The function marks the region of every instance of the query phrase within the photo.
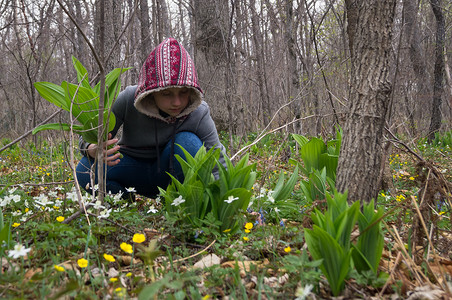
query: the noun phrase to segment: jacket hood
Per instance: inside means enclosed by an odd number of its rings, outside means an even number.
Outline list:
[[[153,93],[172,87],[187,87],[191,89],[190,101],[188,105],[175,119],[186,116],[196,109],[202,103],[203,92],[199,85],[196,71],[192,60],[189,54],[186,50],[178,41],[173,38],[167,38],[152,51],[144,63],[141,69],[138,81],[138,86],[135,93],[135,100],[134,104],[137,110],[146,115],[168,122],[173,122],[174,118],[161,116],[154,100]]]

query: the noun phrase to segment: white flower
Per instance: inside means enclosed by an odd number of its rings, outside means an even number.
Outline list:
[[[153,206],[155,205],[151,205],[148,211],[146,212],[149,213],[154,213],[154,214],[158,212],[158,210]]]
[[[10,199],[16,203],[20,202],[21,200],[21,196],[19,195],[12,195],[11,194]]]
[[[0,207],[2,207],[6,206],[10,204],[10,200],[8,196],[7,196],[2,200],[0,202]]]
[[[225,200],[223,201],[229,204],[233,202],[234,201],[240,199],[237,197],[235,197],[231,195],[232,196],[229,196],[227,200]]]
[[[48,194],[51,198],[52,197],[56,198],[57,196],[57,192],[55,191],[49,191]]]
[[[110,213],[112,209],[106,209],[102,211],[101,211],[98,217],[100,219],[104,218],[108,218],[110,215]]]
[[[49,197],[48,199],[47,195],[42,194],[38,195],[40,196],[34,197],[36,203],[37,203],[42,206],[52,205],[53,203],[53,201],[49,201]]]
[[[277,214],[278,213],[280,212],[280,208],[279,210],[276,206],[274,210]]]
[[[174,199],[172,203],[170,204],[174,206],[179,206],[180,204],[185,202],[185,199],[182,198],[182,196],[177,197],[179,198]]]
[[[116,204],[118,204],[116,203],[120,201],[123,194],[121,191],[120,192],[114,195],[113,198],[114,203]]]
[[[61,207],[63,205],[63,201],[59,200],[56,200],[55,203],[56,208],[57,207]]]
[[[275,198],[274,200],[273,195],[274,191],[272,190],[270,190],[267,195],[268,202],[269,200],[272,204],[273,203],[275,202]]]
[[[301,287],[297,288],[296,293],[297,298],[294,300],[302,300],[306,299],[306,297],[310,294],[313,287],[313,285],[311,284],[309,284],[304,287]]]
[[[17,258],[25,256],[31,249],[32,248],[26,248],[21,244],[17,244],[14,246],[14,250],[10,250],[8,256],[14,258],[12,259],[17,259]]]
[[[22,213],[19,209],[19,211],[14,211],[12,212],[12,216],[17,216],[22,215]]]
[[[101,201],[99,200],[98,200],[93,204],[93,208],[97,210],[102,209],[100,208],[104,209],[105,207],[101,205]]]
[[[13,194],[17,189],[17,187],[13,187],[15,188],[11,188],[9,191],[9,194]]]
[[[135,188],[133,187],[128,187],[130,188],[126,188],[126,191],[130,193],[132,192],[136,192]]]
[[[161,200],[161,198],[159,195],[155,200],[156,204],[160,204]]]

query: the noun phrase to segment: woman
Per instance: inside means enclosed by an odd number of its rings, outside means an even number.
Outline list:
[[[169,173],[181,180],[183,175],[179,162],[174,158],[175,154],[185,157],[178,144],[194,156],[203,143],[208,150],[213,147],[221,149],[220,162],[224,165],[225,148],[220,142],[215,125],[210,115],[210,108],[203,99],[203,93],[198,83],[197,75],[192,59],[184,47],[176,39],[168,38],[154,49],[143,64],[137,85],[128,87],[119,94],[112,108],[116,121],[115,127],[109,135],[107,146],[116,145],[105,152],[107,169],[106,180],[106,191],[114,194],[123,193],[128,194],[126,189],[133,188],[139,194],[149,197],[155,197],[158,193],[158,187],[166,188],[170,181]],[[97,145],[87,143],[81,139],[79,145],[83,156],[76,169],[79,184],[90,192],[90,172],[96,153]],[[122,137],[118,140],[115,136],[122,125]]]

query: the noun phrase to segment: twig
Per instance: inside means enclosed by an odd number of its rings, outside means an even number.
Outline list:
[[[60,182],[39,183],[23,183],[5,184],[0,184],[0,186],[13,186],[11,187],[18,186],[49,186],[67,184],[71,184],[75,182],[72,180],[68,181]]]
[[[184,261],[197,256],[208,250],[216,241],[215,239],[214,241],[205,248],[194,254],[184,258],[178,259],[173,261],[173,263],[176,263]]]
[[[120,227],[125,230],[132,234],[135,233],[134,231],[114,221],[107,218],[105,218],[105,220],[119,227]],[[87,212],[87,214],[95,217],[99,217],[97,215],[89,212]]]
[[[395,261],[394,265],[390,273],[390,278],[393,279],[394,279],[394,273],[397,267],[400,262],[401,258],[401,252],[398,252],[397,257]],[[381,298],[384,292],[389,284],[390,280],[387,280],[384,285],[382,289],[379,293],[379,298]]]
[[[10,147],[15,144],[29,135],[33,132],[34,128],[30,130],[10,143],[0,148],[0,153],[6,149]],[[42,122],[41,123],[37,125],[37,127],[47,123],[50,120],[63,110],[64,109],[59,109]]]
[[[246,151],[254,145],[256,144],[263,138],[267,135],[273,133],[282,129],[292,124],[302,120],[306,120],[310,118],[318,117],[321,115],[311,115],[309,116],[295,119],[277,128],[271,130],[267,132],[263,132],[250,144],[244,147],[237,152],[231,157],[231,161],[235,159],[241,153]],[[326,116],[330,115],[331,114],[327,114]]]
[[[390,233],[399,245],[399,247],[404,255],[407,263],[407,267],[411,269],[412,272],[415,276],[417,280],[420,284],[423,284],[421,277],[432,287],[433,285],[430,281],[422,272],[418,270],[419,266],[417,266],[408,253],[405,248],[405,246],[400,237],[397,230],[394,225],[392,227],[394,231],[391,231],[386,223],[384,222],[385,226]]]
[[[414,196],[411,196],[412,201],[416,209],[416,211],[419,217],[424,230],[430,245],[431,245],[433,256],[434,261],[437,266],[439,270],[443,271],[439,263],[437,258],[437,254],[433,245],[431,238],[430,238],[428,230],[421,213],[417,204]],[[448,286],[448,284],[443,272],[441,272],[441,274],[444,284],[445,288],[443,289],[451,296],[451,292]],[[436,282],[440,283],[434,271],[432,273],[435,278]],[[429,265],[428,262],[428,256],[427,259],[427,265]]]

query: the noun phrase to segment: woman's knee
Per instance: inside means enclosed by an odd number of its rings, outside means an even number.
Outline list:
[[[76,174],[79,185],[86,190],[86,186],[90,183],[90,178],[91,168],[92,164],[87,157],[83,157],[79,162],[76,168]]]
[[[187,132],[185,130],[184,132],[180,132],[176,134],[175,140],[175,144],[179,145],[189,152],[193,157],[201,147],[202,146],[202,142],[199,137],[195,134],[191,132]],[[175,153],[179,152],[179,148]]]

